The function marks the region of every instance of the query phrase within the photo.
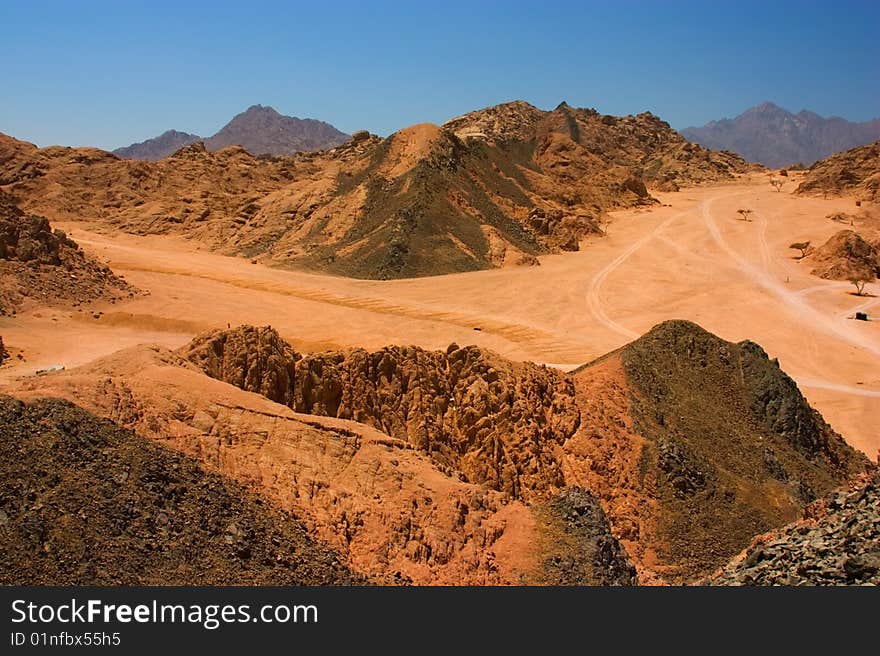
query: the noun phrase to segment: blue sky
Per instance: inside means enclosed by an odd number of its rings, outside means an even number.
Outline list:
[[[469,110],[522,98],[546,110],[562,101],[616,115],[651,110],[679,129],[737,113],[767,99],[796,112],[803,108],[860,121],[880,114],[880,1],[657,1],[501,2],[486,1],[400,2],[185,2],[0,0],[0,131],[44,146],[55,143],[115,148],[173,128],[210,136],[235,114],[256,103],[271,105],[284,114],[323,119],[348,132],[363,128],[384,135],[416,122],[440,122]]]

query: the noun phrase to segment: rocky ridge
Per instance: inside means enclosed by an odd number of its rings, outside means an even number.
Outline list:
[[[687,321],[668,321],[658,325],[641,338],[572,374],[581,416],[580,429],[566,445],[566,482],[586,487],[602,501],[612,528],[639,569],[640,580],[688,581],[727,562],[756,535],[795,520],[805,505],[871,467],[866,458],[852,448],[809,406],[794,382],[754,342],[729,343]]]
[[[232,146],[241,147],[253,155],[290,155],[298,152],[328,149],[342,144],[350,137],[327,123],[313,119],[302,119],[282,115],[269,106],[254,105],[237,115],[215,134],[207,138],[184,132],[169,130],[157,137],[114,150],[113,154],[123,158],[138,160],[158,160],[169,156],[181,148],[202,140],[208,150],[215,151]]]
[[[699,128],[693,127],[681,130],[684,137],[707,148],[728,150],[772,168],[781,168],[799,163],[808,166],[835,153],[865,144],[880,138],[880,117],[860,124],[837,117],[825,118],[806,110],[795,114],[768,102],[747,110],[735,118],[713,121]]]
[[[326,122],[308,118],[304,119],[282,115],[269,106],[254,105],[237,115],[214,135],[204,140],[207,150],[216,151],[231,146],[240,146],[253,155],[289,155],[299,152],[325,150],[341,145],[349,139],[349,135],[345,134]]]
[[[156,137],[152,138],[120,148],[113,150],[113,154],[121,158],[139,160],[158,160],[171,155],[178,150],[203,139],[198,135],[174,130],[169,130]]]
[[[537,254],[577,249],[586,238],[601,235],[608,210],[655,203],[648,187],[670,191],[684,185],[725,181],[752,169],[741,158],[691,145],[654,115],[615,117],[562,105],[547,113],[519,101],[471,113],[440,126],[424,124],[409,127],[383,139],[361,132],[334,149],[285,157],[255,156],[234,145],[213,153],[201,143],[193,143],[160,162],[132,162],[95,149],[38,148],[0,135],[0,185],[15,194],[27,210],[55,219],[88,221],[98,226],[140,234],[181,234],[226,253],[244,256],[273,265],[313,269],[340,275],[376,279],[401,278],[536,263]]]

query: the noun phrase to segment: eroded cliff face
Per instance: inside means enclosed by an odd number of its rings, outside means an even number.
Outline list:
[[[348,419],[367,424],[426,453],[442,470],[459,472],[464,479],[526,500],[545,495],[565,484],[556,452],[578,428],[579,416],[572,383],[558,371],[527,363],[513,363],[474,347],[461,348],[453,344],[445,352],[429,351],[414,347],[390,347],[371,353],[363,350],[297,355],[270,329],[243,328],[236,331],[219,331],[197,339],[180,353],[211,376],[250,391],[258,392],[299,412]]]
[[[185,350],[187,358],[211,377],[231,384],[242,389],[258,393],[275,402],[288,405],[294,401],[295,362],[301,357],[270,327],[243,326],[235,330],[214,332],[191,343]]]

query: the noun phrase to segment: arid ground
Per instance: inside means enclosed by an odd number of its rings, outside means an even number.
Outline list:
[[[13,358],[0,370],[0,385],[14,387],[13,380],[53,365],[80,366],[134,344],[154,343],[177,349],[205,330],[243,324],[270,325],[297,349],[305,352],[354,346],[374,349],[391,344],[409,344],[443,350],[450,342],[483,346],[514,360],[528,360],[569,370],[630,342],[661,321],[672,318],[689,319],[728,341],[755,340],[796,380],[808,400],[849,443],[874,458],[880,445],[880,321],[851,321],[856,310],[880,315],[880,288],[869,283],[866,296],[856,296],[850,282],[819,280],[788,245],[807,240],[820,245],[841,227],[826,216],[855,210],[852,197],[826,199],[793,195],[798,180],[793,174],[779,193],[768,184],[768,174],[750,174],[734,182],[667,193],[653,192],[663,205],[615,212],[604,236],[590,237],[579,251],[540,257],[540,264],[408,280],[366,281],[276,269],[244,259],[218,255],[180,237],[115,234],[87,223],[52,222],[146,295],[84,310],[33,309],[0,318],[0,332]],[[750,221],[742,221],[738,209],[751,209]]]

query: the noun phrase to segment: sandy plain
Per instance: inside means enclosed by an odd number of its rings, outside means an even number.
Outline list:
[[[580,252],[543,256],[539,265],[397,281],[357,280],[270,268],[244,259],[218,255],[178,237],[113,234],[86,222],[57,224],[89,251],[148,294],[120,303],[68,309],[34,308],[0,320],[0,332],[14,358],[0,370],[0,387],[14,388],[16,379],[57,363],[69,369],[141,342],[179,347],[203,330],[246,324],[273,326],[300,351],[352,347],[377,348],[390,344],[412,344],[437,350],[453,342],[483,346],[514,360],[529,360],[569,370],[621,346],[668,318],[689,319],[729,341],[757,341],[798,383],[806,397],[851,444],[874,458],[880,448],[880,284],[868,284],[867,296],[854,296],[852,284],[813,277],[788,244],[809,239],[819,245],[842,227],[827,218],[828,214],[855,211],[853,198],[826,199],[791,195],[797,181],[791,178],[779,193],[769,186],[766,174],[755,174],[727,184],[656,194],[660,206],[613,213],[606,235],[583,242]],[[867,312],[873,321],[850,320],[856,310]],[[750,221],[742,221],[737,209],[751,209]]]

